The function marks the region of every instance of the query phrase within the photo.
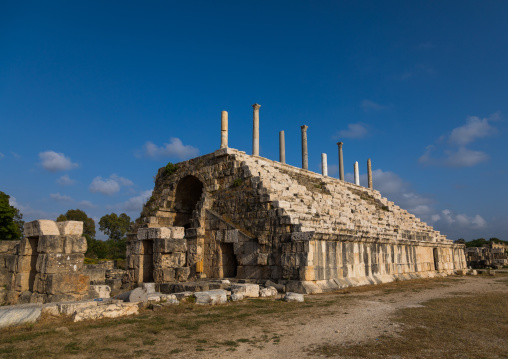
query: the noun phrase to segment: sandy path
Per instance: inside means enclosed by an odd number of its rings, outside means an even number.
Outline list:
[[[508,292],[508,287],[495,282],[496,277],[478,279],[474,277],[463,277],[462,280],[432,289],[423,289],[417,292],[400,292],[387,294],[380,291],[361,293],[359,300],[343,309],[339,308],[332,308],[332,314],[315,319],[305,317],[306,323],[302,323],[298,318],[293,318],[284,323],[274,323],[269,327],[270,331],[280,335],[280,341],[277,345],[271,342],[264,344],[262,348],[258,348],[243,342],[234,352],[207,353],[207,357],[236,358],[304,358],[308,357],[304,350],[310,346],[328,343],[340,344],[351,342],[360,342],[374,340],[382,334],[389,334],[396,335],[401,328],[390,319],[394,312],[401,308],[420,306],[428,300],[450,296],[457,296],[497,291]],[[242,329],[235,331],[235,335],[248,338],[259,333],[259,328],[251,328],[247,326]],[[338,294],[327,294],[333,296]]]

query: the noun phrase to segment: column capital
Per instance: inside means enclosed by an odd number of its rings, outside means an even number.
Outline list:
[[[305,132],[308,128],[308,126],[306,125],[302,125],[301,128],[302,132]]]
[[[340,147],[342,147],[343,143],[344,142],[337,142],[336,144]]]
[[[252,106],[254,110],[257,110],[262,106],[256,103],[252,105]]]

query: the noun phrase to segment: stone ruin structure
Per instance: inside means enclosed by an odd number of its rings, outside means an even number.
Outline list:
[[[84,255],[87,249],[86,239],[82,236],[83,228],[83,222],[74,221],[56,222],[49,220],[38,220],[24,224],[24,237],[19,241],[0,241],[0,286],[6,287],[1,293],[0,303],[12,304],[23,303],[42,303],[86,299],[89,294],[89,276],[83,274]]]
[[[227,112],[222,112],[221,148],[215,152],[176,164],[176,170],[163,168],[158,171],[152,196],[145,205],[128,243],[126,280],[135,283],[152,282],[163,283],[179,281],[183,282],[203,278],[232,278],[256,281],[270,281],[284,285],[287,290],[308,293],[335,289],[352,285],[381,283],[401,279],[450,274],[467,270],[463,244],[455,244],[429,226],[385,198],[373,188],[369,162],[369,189],[343,181],[342,142],[338,142],[341,179],[336,179],[285,164],[284,133],[280,133],[280,163],[259,156],[259,105],[254,104],[253,156],[227,146]],[[302,126],[302,167],[308,167],[307,126]]]
[[[467,265],[475,269],[492,268],[501,268],[504,266],[508,265],[508,254],[504,245],[499,245],[492,243],[491,247],[470,247],[465,249],[465,253],[466,257]]]

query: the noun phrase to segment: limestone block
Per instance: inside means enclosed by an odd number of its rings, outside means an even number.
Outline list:
[[[232,293],[230,297],[231,299],[231,301],[240,301],[244,299],[244,295],[241,293]]]
[[[148,240],[153,239],[151,240],[158,239],[167,239],[171,238],[171,229],[168,227],[163,227],[159,228],[150,228],[148,229],[147,238]]]
[[[85,237],[83,236],[76,236],[72,235],[74,236],[66,236],[65,245],[65,253],[80,253],[85,254],[87,250],[87,241]]]
[[[186,252],[187,248],[186,241],[185,239],[165,239],[161,238],[156,240],[155,238],[153,248],[154,253],[169,253],[182,252]]]
[[[82,236],[83,232],[83,222],[81,221],[65,221],[61,222],[56,222],[56,224],[58,228],[61,235],[73,235]]]
[[[41,314],[41,306],[33,306],[29,307],[5,307],[0,309],[0,328],[4,328],[23,324],[34,323],[40,318]]]
[[[286,293],[283,299],[284,301],[291,302],[304,302],[304,295],[302,294],[290,292],[289,292],[287,293]]]
[[[143,283],[142,286],[143,290],[144,288],[148,294],[154,293],[156,292],[155,287],[155,283]]]
[[[244,297],[250,297],[255,298],[259,297],[259,285],[255,284],[243,283],[236,283],[238,284],[233,284],[231,287],[231,291],[233,294],[238,293],[240,293],[244,295]]]
[[[89,281],[90,283],[89,276],[78,273],[69,273],[47,274],[38,273],[35,277],[35,282],[34,287],[37,292],[41,293],[45,293],[49,295],[68,294],[72,293],[83,294],[89,291]]]
[[[185,236],[185,228],[183,227],[171,227],[171,237],[174,239],[183,239]]]
[[[106,273],[106,269],[100,268],[90,268],[85,265],[84,269],[83,270],[83,274],[88,275],[90,279],[90,282],[96,284],[101,284],[105,282]]]
[[[38,238],[29,238],[25,237],[20,240],[19,247],[18,251],[19,255],[37,255]]]
[[[234,229],[227,229],[229,230],[224,230],[224,237],[223,239],[225,243],[237,243],[238,241],[239,236],[238,235],[238,230]]]
[[[65,237],[58,235],[40,235],[37,248],[37,252],[42,253],[65,253]]]
[[[139,228],[137,234],[137,239],[140,240],[147,240],[148,238],[148,234],[149,228]]]
[[[47,253],[38,255],[36,268],[39,273],[51,274],[62,273],[75,273],[82,272],[84,265],[84,254],[76,253],[67,254],[57,253]]]
[[[25,272],[23,273],[19,273],[15,274],[14,281],[14,285],[13,290],[21,292],[29,290],[30,286],[30,282],[34,279],[35,273]]]
[[[196,304],[205,305],[212,305],[223,304],[227,302],[227,298],[226,291],[224,290],[218,289],[220,290],[212,290],[200,292],[195,292],[194,295],[196,298]]]
[[[93,320],[105,318],[115,318],[124,316],[135,315],[139,313],[139,308],[137,303],[117,303],[115,304],[110,304],[97,306],[97,307],[81,309],[73,314],[73,321],[76,322],[86,320]]]
[[[174,293],[175,297],[180,301],[184,299],[193,295],[193,292],[187,291],[183,291],[185,292],[180,292]]]
[[[97,306],[99,302],[91,300],[92,301],[80,301],[76,302],[58,303],[57,306],[60,313],[60,314],[65,315],[72,315],[77,311],[79,311],[86,308],[96,307]]]
[[[186,253],[174,253],[168,254],[154,253],[153,258],[153,262],[155,267],[160,268],[172,268],[181,267],[186,264]]]
[[[180,282],[188,281],[187,280],[190,274],[190,267],[179,267],[175,269],[175,279]]]
[[[20,241],[4,240],[0,240],[0,255],[3,254],[15,254],[16,250],[16,246],[18,246]]]
[[[175,270],[171,268],[155,268],[153,272],[154,279],[156,283],[160,283],[171,282],[175,281]]]
[[[107,285],[91,285],[89,289],[93,291],[97,294],[98,298],[110,298],[111,288]]]
[[[25,237],[37,237],[41,235],[60,235],[60,231],[55,221],[47,220],[34,220],[36,221],[29,222],[24,224],[24,233]]]
[[[17,270],[17,258],[19,258],[18,256],[14,255],[3,255],[4,263],[4,268],[12,272],[16,272]]]
[[[26,256],[19,256],[17,259],[17,265],[15,266],[16,270],[18,273],[34,271],[36,267],[37,258],[39,258],[35,255],[32,256],[30,255]]]
[[[42,307],[42,315],[45,316],[51,316],[58,317],[60,314],[60,312],[57,304],[47,304],[43,306]]]
[[[259,291],[259,296],[262,297],[272,297],[277,295],[278,293],[277,289],[274,287],[271,286],[266,288],[261,288]]]

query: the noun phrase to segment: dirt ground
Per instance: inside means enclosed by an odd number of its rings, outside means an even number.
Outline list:
[[[305,303],[288,303],[277,300],[254,299],[212,307],[183,304],[158,311],[146,310],[134,317],[73,324],[70,320],[49,319],[30,327],[0,331],[0,357],[11,358],[37,356],[41,357],[102,358],[110,357],[135,358],[288,358],[329,357],[347,358],[351,357],[430,358],[444,357],[457,358],[508,358],[508,274],[492,276],[459,276],[401,282],[347,289],[332,293],[306,296]]]

